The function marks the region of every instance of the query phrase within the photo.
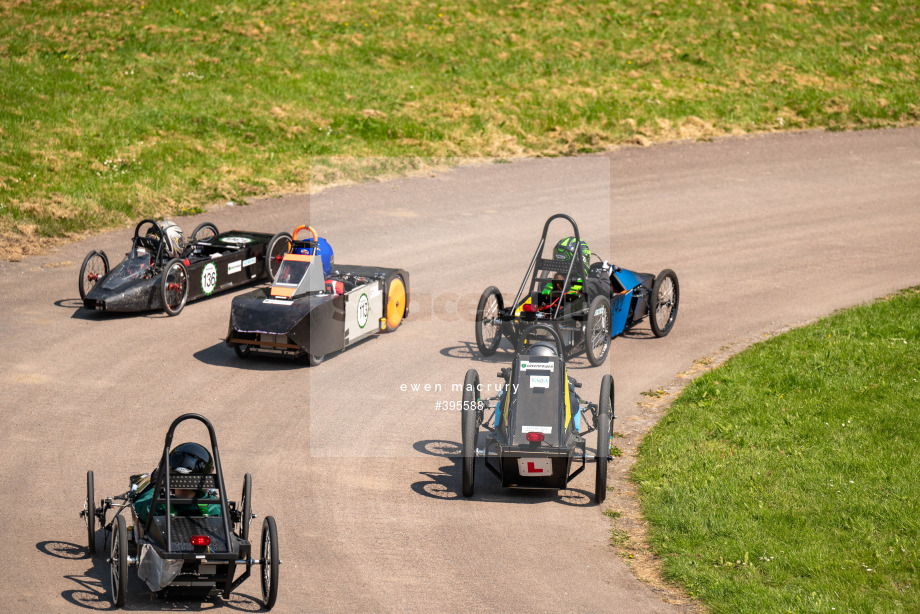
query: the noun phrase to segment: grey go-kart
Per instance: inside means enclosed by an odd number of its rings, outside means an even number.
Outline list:
[[[128,567],[135,567],[140,578],[160,596],[173,595],[207,598],[219,592],[225,600],[249,576],[253,567],[258,566],[264,609],[272,609],[277,599],[279,570],[278,537],[275,520],[270,515],[264,518],[258,559],[253,557],[249,540],[250,522],[253,517],[251,505],[252,482],[250,474],[245,475],[240,501],[230,501],[222,472],[214,429],[206,417],[190,413],[178,417],[169,428],[160,464],[149,480],[155,490],[149,503],[146,521],[140,521],[135,504],[139,498],[138,479],[148,476],[132,476],[130,491],[95,503],[93,470],[87,471],[87,493],[84,509],[80,512],[88,532],[88,547],[91,555],[96,552],[96,530],[98,525],[104,528],[106,555],[110,570],[109,581],[111,602],[117,608],[125,605],[128,582]],[[203,422],[209,433],[214,473],[174,473],[169,470],[169,456],[175,430],[180,423],[191,420]],[[206,508],[219,505],[220,515],[181,515],[176,511],[202,505]],[[181,498],[173,494],[174,490],[206,493],[207,497]],[[114,516],[107,521],[108,511],[114,511]]]
[[[497,395],[491,398],[482,399],[479,374],[474,368],[468,371],[464,381],[462,411],[462,488],[464,496],[473,496],[476,459],[483,458],[485,467],[499,479],[503,487],[546,489],[563,489],[591,463],[596,463],[594,500],[600,504],[606,497],[607,465],[610,458],[610,440],[614,414],[614,381],[610,374],[603,376],[598,403],[584,402],[575,392],[581,385],[567,373],[563,343],[557,331],[545,324],[533,324],[521,334],[511,367],[502,369],[498,375],[504,380]],[[597,435],[597,448],[590,452],[584,436],[595,431]],[[480,426],[485,430],[485,438],[480,438]]]

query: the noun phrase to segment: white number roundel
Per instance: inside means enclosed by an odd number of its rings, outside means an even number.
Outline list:
[[[369,302],[366,294],[362,294],[359,299],[357,310],[357,322],[360,328],[364,328],[367,324],[369,313]]]
[[[209,263],[203,268],[201,281],[202,291],[209,296],[215,290],[217,282],[217,270],[214,263]]]

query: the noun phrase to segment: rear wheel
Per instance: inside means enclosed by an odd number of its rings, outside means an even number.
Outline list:
[[[252,480],[251,476],[248,472],[244,477],[244,482],[240,504],[241,516],[240,535],[244,540],[248,541],[249,537],[250,522],[252,517],[251,508],[251,498]]]
[[[591,366],[598,366],[604,363],[609,350],[611,339],[611,311],[610,300],[601,295],[595,297],[590,303],[587,320],[585,324],[584,339],[586,354]]]
[[[128,551],[126,521],[122,515],[115,516],[111,542],[110,557],[110,587],[112,604],[116,607],[122,607],[125,601],[127,586]]]
[[[320,365],[324,361],[325,355],[315,355],[308,352],[307,354],[307,358],[309,366],[314,367]]]
[[[219,232],[215,224],[209,222],[205,222],[198,225],[192,233],[191,238],[192,241],[203,241],[219,234]]]
[[[463,391],[461,413],[462,445],[462,491],[464,496],[468,497],[472,496],[474,492],[475,456],[479,425],[481,420],[481,401],[479,391],[479,379],[478,372],[474,369],[469,369],[466,374]]]
[[[85,258],[81,267],[79,283],[79,289],[81,300],[85,299],[86,295],[93,289],[100,280],[106,276],[109,270],[109,265],[106,254],[100,251],[91,251]]]
[[[679,303],[679,286],[676,274],[671,269],[664,269],[656,278],[652,288],[649,307],[650,313],[650,323],[653,334],[657,337],[664,337],[670,332],[677,315]]]
[[[386,313],[387,329],[390,331],[396,330],[399,326],[405,315],[405,311],[407,299],[405,286],[402,277],[397,275],[389,283],[387,290],[387,300]]]
[[[261,586],[262,590],[263,604],[266,610],[270,610],[274,606],[277,597],[279,569],[278,540],[276,524],[273,517],[267,516],[263,523],[260,556]]]
[[[292,239],[290,234],[286,232],[280,232],[273,236],[268,245],[265,252],[264,275],[268,277],[270,281],[274,281],[280,267],[284,254],[288,253],[292,246]]]
[[[610,440],[613,416],[614,385],[612,375],[606,374],[602,380],[596,425],[598,441],[597,445],[596,466],[595,501],[599,504],[605,500],[607,489],[607,467],[610,450]]]
[[[503,309],[503,300],[500,292],[495,286],[490,286],[483,293],[478,304],[475,321],[476,331],[476,340],[479,351],[484,356],[489,356],[495,353],[501,341],[502,329],[500,316]]]
[[[96,552],[96,543],[95,539],[96,527],[96,519],[94,503],[94,475],[92,470],[88,470],[86,480],[87,495],[84,513],[87,526],[88,536],[88,550],[91,556]]]
[[[161,297],[164,311],[170,316],[176,316],[182,311],[188,297],[189,285],[187,269],[180,259],[172,259],[165,268],[161,280]]]

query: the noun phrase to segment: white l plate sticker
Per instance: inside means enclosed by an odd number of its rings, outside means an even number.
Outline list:
[[[519,472],[521,476],[552,476],[552,464],[550,458],[518,458]]]
[[[530,388],[549,388],[550,382],[550,376],[546,375],[530,375]]]

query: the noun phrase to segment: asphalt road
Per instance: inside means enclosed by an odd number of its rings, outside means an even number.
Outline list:
[[[5,562],[0,587],[4,611],[76,611],[108,608],[105,558],[85,556],[85,529],[80,519],[87,469],[95,470],[97,498],[126,491],[128,476],[154,467],[170,421],[185,410],[204,413],[216,426],[226,478],[236,494],[246,471],[254,476],[254,535],[268,514],[277,518],[283,563],[277,612],[474,612],[518,611],[683,612],[634,576],[609,545],[610,523],[601,511],[623,505],[617,489],[600,508],[592,504],[593,472],[585,472],[563,493],[505,491],[479,466],[476,497],[459,497],[459,413],[435,408],[438,401],[459,400],[450,388],[475,367],[486,384],[511,357],[506,347],[488,362],[475,357],[472,315],[480,292],[489,284],[514,295],[548,215],[562,211],[574,216],[592,249],[618,265],[647,273],[672,267],[681,279],[681,305],[675,329],[666,339],[652,339],[646,326],[613,341],[607,365],[592,370],[582,358],[572,365],[586,398],[596,400],[602,374],[612,372],[617,386],[615,429],[634,439],[651,422],[640,392],[669,384],[702,357],[920,282],[920,129],[847,133],[802,133],[623,149],[602,155],[475,165],[414,178],[331,189],[318,195],[272,199],[177,221],[188,231],[205,219],[221,228],[274,232],[310,222],[332,243],[339,263],[403,267],[411,273],[412,313],[398,331],[360,343],[315,368],[283,360],[240,360],[224,344],[231,296],[223,295],[189,305],[178,318],[158,314],[105,317],[78,309],[77,276],[85,252],[102,247],[114,261],[127,249],[131,230],[115,231],[15,263],[0,263],[0,388],[2,392],[0,546]],[[153,599],[131,571],[127,610],[196,610],[200,606]],[[221,608],[256,611],[260,587],[253,577]],[[200,439],[202,430],[189,426],[177,439]]]

